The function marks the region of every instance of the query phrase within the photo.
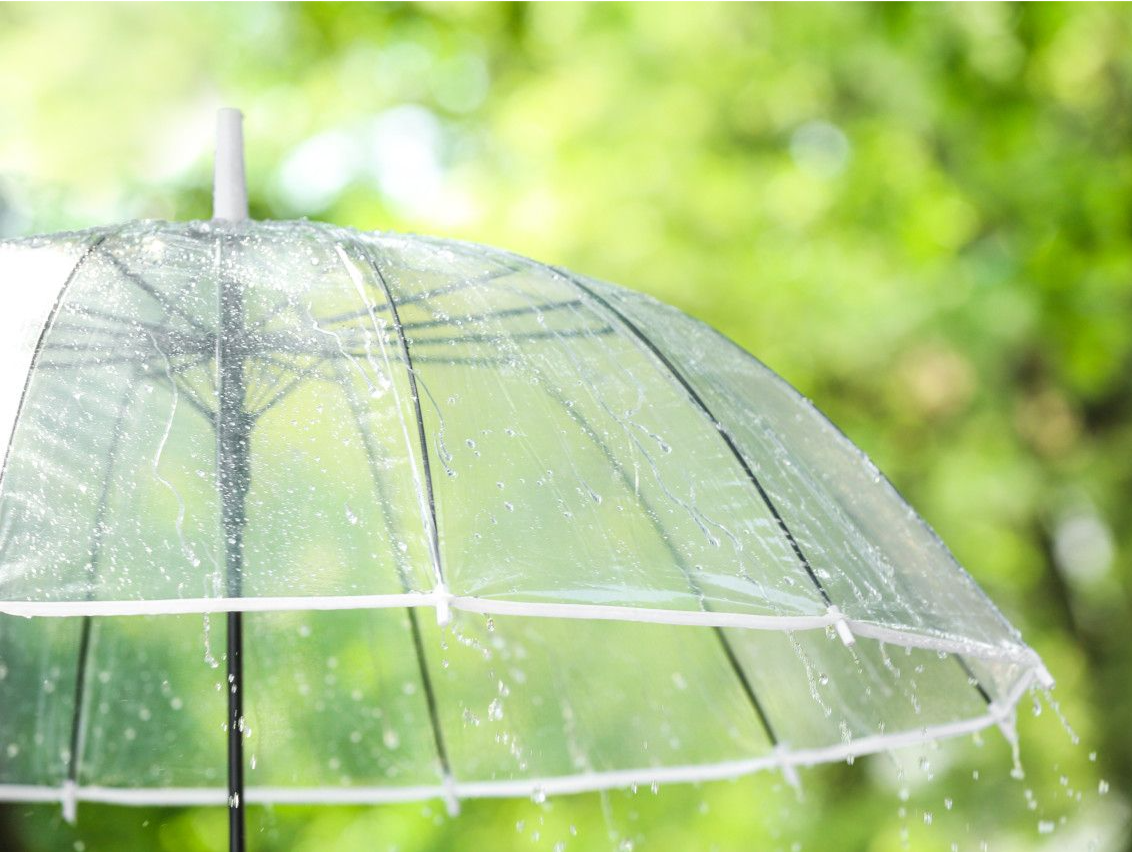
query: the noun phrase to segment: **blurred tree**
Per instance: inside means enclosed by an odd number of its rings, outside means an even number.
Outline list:
[[[6,3],[0,19],[0,236],[142,217],[207,218],[212,110],[225,102],[247,110],[253,216],[321,218],[356,227],[419,230],[487,242],[648,291],[721,329],[800,387],[876,459],[1037,648],[1061,682],[1056,694],[1085,743],[1075,747],[1055,722],[1024,719],[1028,780],[1011,780],[1001,743],[938,758],[939,769],[898,771],[882,757],[857,767],[809,773],[804,807],[771,778],[649,795],[620,794],[549,803],[477,803],[456,823],[424,808],[257,811],[257,849],[372,849],[375,836],[400,849],[501,847],[562,848],[787,849],[979,848],[1130,848],[1129,797],[1132,793],[1132,421],[1132,11],[1113,5],[917,5],[239,4],[50,6]],[[137,812],[84,806],[80,831],[62,827],[53,808],[9,807],[0,823],[3,849],[217,848],[224,814],[197,810]]]

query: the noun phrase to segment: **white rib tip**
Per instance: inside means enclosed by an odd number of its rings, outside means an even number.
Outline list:
[[[219,220],[240,221],[248,218],[248,210],[244,158],[244,148],[242,123],[243,117],[239,109],[223,108],[217,112],[216,143],[214,165],[213,218]]]
[[[454,818],[460,815],[461,809],[461,804],[456,792],[456,786],[454,778],[446,773],[443,778],[443,782],[444,798],[446,811],[449,817]]]
[[[1051,674],[1043,664],[1040,664],[1033,670],[1038,684],[1043,690],[1050,691],[1055,685],[1055,681]]]
[[[444,627],[448,625],[451,620],[451,596],[445,584],[441,582],[436,587],[433,594],[436,600],[435,606],[436,610],[437,623],[439,627]]]
[[[61,799],[62,809],[62,815],[65,822],[71,825],[75,825],[77,818],[77,785],[75,781],[68,779],[63,782]]]
[[[1010,707],[1003,709],[997,703],[993,702],[988,705],[988,712],[991,717],[995,719],[995,724],[1008,742],[1012,743],[1016,741],[1017,737],[1017,732],[1015,715]]]
[[[838,636],[842,642],[847,647],[852,647],[855,643],[856,639],[850,628],[848,623],[844,616],[836,605],[830,605],[827,610],[827,614],[834,619],[833,625]]]
[[[778,759],[778,765],[784,779],[791,788],[801,797],[802,793],[802,787],[799,774],[795,765],[787,759],[787,749],[780,744],[774,747],[774,753]]]

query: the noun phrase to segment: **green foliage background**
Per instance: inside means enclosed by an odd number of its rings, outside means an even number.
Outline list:
[[[253,216],[318,218],[354,227],[422,231],[486,242],[652,293],[721,329],[804,391],[877,461],[1044,657],[1060,684],[1054,694],[1082,741],[1076,746],[1050,712],[1022,718],[1025,781],[1011,779],[1009,750],[997,735],[944,748],[900,779],[884,757],[805,773],[804,803],[775,779],[530,802],[472,803],[453,821],[437,806],[252,810],[254,850],[619,849],[1128,849],[1132,764],[1132,163],[1132,11],[1111,5],[383,4],[5,4],[0,7],[0,237],[135,218],[208,218],[212,110],[227,103],[245,109]],[[55,807],[7,806],[0,814],[0,849],[223,849],[225,814],[217,810],[130,810],[83,806],[78,830],[62,825]]]

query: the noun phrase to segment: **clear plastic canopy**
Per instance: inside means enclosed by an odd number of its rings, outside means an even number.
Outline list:
[[[222,642],[209,613],[243,610],[249,801],[389,801],[435,796],[540,795],[643,783],[728,777],[765,767],[789,768],[1008,722],[1019,695],[1046,676],[1039,660],[874,466],[805,399],[759,362],[705,326],[644,296],[485,247],[411,236],[359,233],[312,223],[148,223],[0,244],[0,434],[9,435],[0,488],[0,773],[0,798],[168,802],[224,802]],[[243,536],[236,545],[225,521],[238,482]],[[242,393],[234,405],[219,390],[235,368]],[[222,455],[236,445],[244,467],[225,473]],[[234,545],[242,551],[237,578],[225,558]]]

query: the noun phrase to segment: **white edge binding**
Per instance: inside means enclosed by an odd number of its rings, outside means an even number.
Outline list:
[[[821,748],[794,750],[780,749],[758,757],[710,764],[616,770],[529,780],[460,782],[449,778],[439,785],[406,787],[289,788],[271,787],[249,788],[245,793],[248,804],[391,804],[437,799],[447,802],[473,798],[501,798],[577,794],[651,784],[694,783],[733,779],[768,769],[779,769],[785,774],[806,767],[968,734],[1008,721],[1017,702],[1034,681],[1036,675],[1029,670],[1020,677],[1003,704],[989,705],[987,713],[970,719],[891,734],[873,735]],[[226,805],[227,793],[223,788],[168,788],[130,789],[80,785],[70,793],[59,787],[28,785],[0,785],[0,801],[64,803],[69,795],[82,802],[142,806]]]
[[[794,631],[835,628],[844,643],[846,633],[854,640],[863,637],[893,645],[962,654],[982,660],[1013,663],[1034,669],[1042,688],[1052,688],[1053,680],[1035,652],[1026,646],[1007,647],[981,642],[952,640],[847,618],[833,607],[824,614],[780,616],[716,611],[663,609],[616,605],[515,601],[453,595],[442,583],[430,592],[341,596],[301,596],[95,601],[0,601],[0,613],[26,617],[124,616],[209,613],[435,607],[439,623],[443,626],[453,610],[486,615],[602,620],[707,627],[727,627],[777,631]]]

